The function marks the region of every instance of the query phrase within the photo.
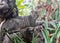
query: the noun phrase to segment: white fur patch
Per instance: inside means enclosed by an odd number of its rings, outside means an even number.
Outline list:
[[[4,19],[0,24],[0,31],[1,33],[1,28],[3,24],[5,21]]]

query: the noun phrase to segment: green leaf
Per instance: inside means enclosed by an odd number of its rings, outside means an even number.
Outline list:
[[[53,36],[50,41],[50,43],[54,43],[52,42],[56,43],[56,40],[53,39],[58,37],[57,36],[60,30],[60,23],[58,23],[57,26],[57,28]]]
[[[16,0],[17,7],[18,6],[19,6],[25,1],[23,0]]]
[[[55,23],[56,22],[50,22],[50,23],[56,30],[57,27]]]
[[[18,9],[24,9],[25,7],[23,4],[22,6],[18,6]]]
[[[45,43],[50,43],[50,39],[46,30],[44,30],[43,32],[42,30],[43,37],[44,35]]]

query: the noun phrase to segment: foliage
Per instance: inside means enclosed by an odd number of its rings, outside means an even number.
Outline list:
[[[18,8],[19,12],[19,16],[25,16],[29,15],[29,14],[31,11],[32,6],[32,2],[27,2],[23,0],[16,0],[16,4]]]

